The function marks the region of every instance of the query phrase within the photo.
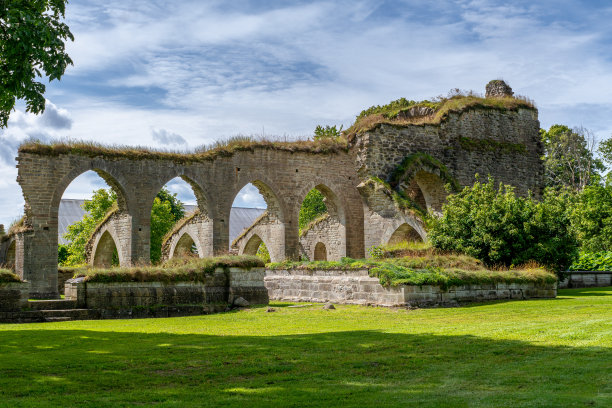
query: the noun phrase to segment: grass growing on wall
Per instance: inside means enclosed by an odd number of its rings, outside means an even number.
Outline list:
[[[122,267],[106,269],[88,268],[74,268],[74,277],[83,277],[88,282],[108,283],[113,282],[202,282],[218,268],[224,268],[237,267],[241,268],[264,267],[264,262],[256,256],[222,256],[211,258],[173,258],[157,266],[127,267]]]
[[[428,248],[413,256],[377,259],[373,258],[357,260],[349,258],[344,258],[340,261],[289,261],[267,264],[268,268],[274,270],[294,269],[315,270],[349,270],[368,269],[370,276],[378,277],[382,286],[415,285],[432,285],[446,289],[451,286],[457,286],[470,284],[517,283],[534,283],[538,284],[553,283],[557,281],[556,276],[535,264],[509,269],[489,269],[476,259],[465,255],[453,254],[442,254]]]
[[[0,283],[6,283],[21,282],[21,279],[15,274],[10,270],[6,269],[0,269]]]
[[[74,321],[68,322],[0,325],[0,387],[4,407],[126,407],[131,406],[190,407],[418,407],[422,408],[461,407],[479,408],[492,407],[532,408],[537,407],[609,407],[612,403],[610,364],[612,357],[612,288],[561,289],[557,299],[485,303],[462,308],[404,309],[336,305],[336,310],[323,310],[320,305],[292,308],[293,303],[273,302],[274,314],[263,307],[215,315],[152,319]]]

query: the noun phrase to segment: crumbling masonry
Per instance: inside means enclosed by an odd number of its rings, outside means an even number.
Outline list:
[[[25,200],[25,225],[19,232],[4,237],[0,250],[0,263],[10,263],[19,276],[31,282],[31,298],[57,298],[58,207],[65,189],[79,175],[90,170],[97,172],[118,194],[118,209],[97,229],[88,246],[90,263],[100,266],[107,265],[116,246],[121,266],[149,263],[151,207],[156,194],[172,178],[181,177],[192,186],[198,201],[199,213],[176,228],[167,240],[163,250],[166,258],[195,244],[201,257],[226,252],[229,247],[229,215],[234,198],[247,183],[254,183],[267,201],[267,211],[231,245],[238,253],[254,253],[261,242],[265,243],[273,260],[307,258],[333,260],[345,256],[363,259],[371,246],[403,239],[425,238],[425,231],[417,210],[439,212],[447,194],[446,185],[456,189],[473,183],[475,174],[490,175],[497,181],[516,186],[519,194],[530,190],[539,195],[543,174],[537,110],[526,106],[509,109],[473,106],[449,113],[440,123],[420,123],[400,125],[382,123],[352,137],[346,148],[324,153],[300,152],[255,145],[250,149],[205,159],[148,154],[134,155],[84,153],[75,149],[56,154],[50,150],[32,151],[21,149],[18,156],[18,178]],[[314,187],[325,195],[328,214],[299,237],[298,214],[304,197]],[[401,190],[416,204],[409,209],[394,197]],[[499,83],[492,91],[508,95],[508,91]],[[419,115],[431,115],[425,108]]]

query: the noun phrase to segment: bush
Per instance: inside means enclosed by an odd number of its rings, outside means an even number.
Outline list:
[[[581,250],[588,252],[608,252],[612,251],[612,179],[609,179],[605,185],[597,184],[586,186],[582,192],[577,195],[572,214],[572,227],[581,246]]]
[[[573,271],[612,271],[612,252],[598,252],[594,253],[590,252],[581,252],[578,259],[571,265],[569,269]]]
[[[443,216],[434,222],[429,238],[433,246],[442,250],[464,253],[481,260],[488,266],[504,266],[521,265],[533,261],[555,271],[565,271],[577,256],[578,243],[570,228],[570,194],[563,191],[546,190],[542,201],[538,202],[530,196],[518,197],[511,186],[501,184],[495,189],[493,179],[489,178],[487,183],[476,182],[473,187],[467,187],[458,194],[450,195],[443,209]]]

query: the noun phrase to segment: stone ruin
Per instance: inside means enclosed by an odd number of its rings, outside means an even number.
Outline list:
[[[58,298],[58,207],[65,189],[79,175],[90,170],[97,172],[118,194],[118,208],[97,229],[87,247],[90,264],[99,266],[108,265],[113,249],[117,249],[121,267],[149,263],[151,207],[156,194],[171,178],[180,177],[191,185],[197,198],[198,214],[179,224],[165,243],[163,254],[168,258],[195,244],[200,257],[228,252],[229,246],[229,215],[235,196],[248,183],[254,184],[266,200],[268,211],[232,243],[232,251],[241,254],[254,254],[261,242],[265,243],[273,261],[302,258],[336,260],[342,257],[365,258],[369,247],[386,243],[427,238],[419,212],[439,213],[449,191],[473,184],[475,175],[492,176],[497,181],[516,186],[517,192],[524,195],[529,189],[537,195],[543,186],[542,146],[539,139],[538,110],[529,106],[519,105],[508,109],[469,106],[460,111],[449,112],[441,121],[398,125],[381,123],[350,138],[346,148],[320,153],[255,145],[248,149],[204,159],[189,154],[183,157],[143,152],[137,155],[124,154],[120,151],[83,152],[76,149],[56,152],[50,148],[37,151],[20,150],[18,156],[18,178],[25,200],[25,223],[17,232],[3,236],[0,246],[0,264],[9,264],[21,278],[31,281],[31,298]],[[298,214],[304,197],[311,189],[318,189],[324,196],[329,213],[300,236],[298,228]],[[512,96],[512,90],[502,81],[493,81],[487,85],[487,97]],[[400,190],[415,204],[410,208],[402,207],[394,197]]]

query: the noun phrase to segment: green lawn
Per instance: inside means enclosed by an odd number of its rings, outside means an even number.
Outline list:
[[[276,313],[266,313],[266,307],[209,316],[159,319],[87,321],[18,325],[0,325],[0,406],[109,407],[137,405],[171,407],[249,407],[253,406],[286,407],[374,406],[439,407],[612,407],[612,288],[562,290],[558,299],[480,304],[462,308],[404,310],[341,305],[329,312],[318,306],[295,308],[276,302]]]

